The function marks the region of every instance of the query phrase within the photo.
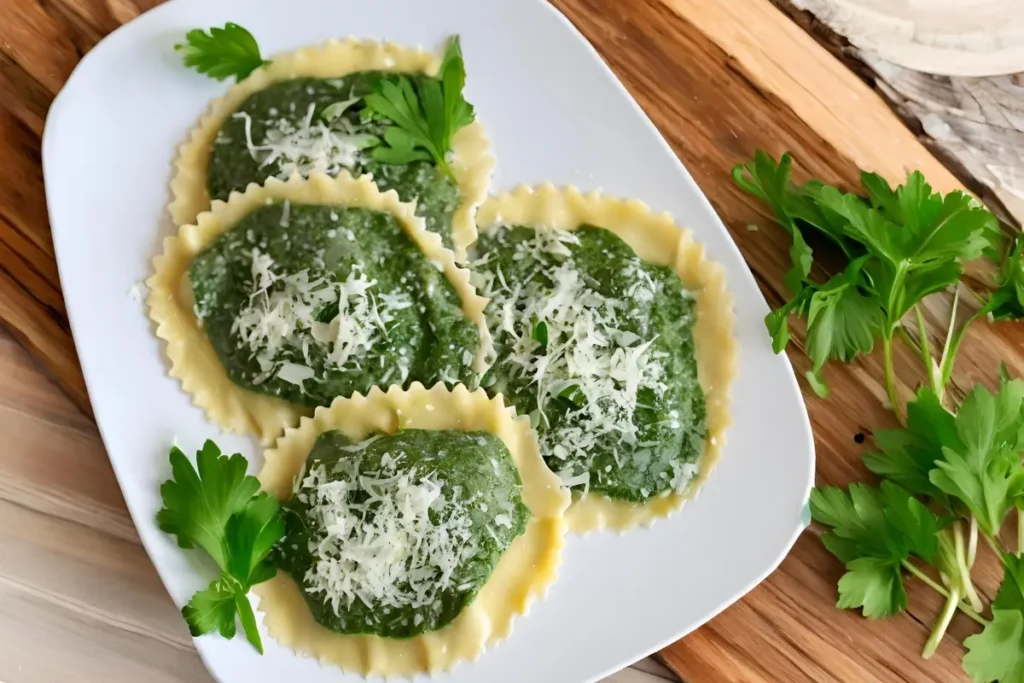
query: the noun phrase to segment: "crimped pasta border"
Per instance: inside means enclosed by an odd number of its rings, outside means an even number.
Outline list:
[[[521,186],[512,191],[490,199],[481,206],[477,215],[478,230],[482,233],[502,225],[515,225],[573,230],[585,224],[606,228],[624,240],[643,259],[654,264],[670,266],[678,273],[684,286],[695,293],[697,319],[693,330],[700,383],[705,392],[707,409],[707,439],[699,473],[683,492],[665,494],[642,504],[613,500],[598,494],[591,494],[574,501],[567,514],[570,531],[580,533],[607,528],[621,531],[648,524],[677,510],[698,491],[719,459],[725,440],[725,432],[730,423],[730,385],[737,372],[737,342],[734,335],[733,295],[728,291],[724,268],[706,259],[703,246],[695,242],[690,231],[677,226],[668,213],[655,214],[641,201],[617,199],[594,193],[584,195],[575,187],[557,188],[549,183],[534,188]]]
[[[301,77],[328,78],[369,70],[434,74],[439,66],[436,54],[417,48],[407,48],[392,43],[350,38],[343,41],[331,40],[320,45],[275,55],[270,63],[258,69],[211,103],[208,111],[192,131],[187,142],[180,146],[171,186],[172,200],[168,207],[172,219],[177,226],[193,223],[200,213],[210,208],[210,199],[207,193],[207,168],[213,143],[224,122],[252,94],[280,81]],[[467,247],[476,240],[475,212],[486,197],[495,162],[483,126],[478,122],[459,129],[453,140],[453,152],[450,166],[460,189],[462,203],[452,220],[453,249],[459,262],[464,260]]]
[[[543,596],[556,578],[566,527],[563,514],[570,498],[540,457],[535,435],[526,419],[516,417],[513,409],[505,407],[500,399],[488,399],[483,389],[470,392],[462,384],[449,391],[442,383],[428,390],[416,382],[408,391],[393,386],[386,393],[375,387],[366,397],[337,398],[331,406],[318,408],[312,418],[303,418],[298,428],[288,429],[275,448],[268,450],[259,477],[265,490],[283,501],[289,498],[319,434],[337,428],[354,440],[364,439],[374,433],[392,433],[407,428],[487,431],[500,437],[509,450],[522,478],[522,498],[532,514],[525,533],[514,540],[473,602],[448,625],[437,631],[402,640],[363,635],[339,635],[316,623],[295,581],[280,571],[275,578],[254,588],[268,631],[280,644],[351,672],[367,676],[402,677],[447,671],[460,661],[477,659],[484,650],[509,636],[515,616],[527,613],[530,602]]]
[[[423,219],[415,215],[413,204],[400,202],[395,191],[382,193],[367,175],[354,180],[346,171],[333,178],[323,173],[314,173],[306,180],[296,176],[286,182],[271,178],[262,187],[251,183],[244,193],[233,193],[227,202],[215,201],[210,211],[200,213],[195,224],[182,225],[177,235],[164,239],[164,253],[154,259],[155,274],[147,280],[149,316],[157,324],[156,335],[167,342],[170,376],[181,380],[182,387],[206,413],[209,419],[226,431],[243,434],[255,432],[265,445],[271,443],[286,427],[295,425],[300,417],[310,411],[277,398],[245,390],[231,381],[195,315],[187,271],[195,257],[218,237],[253,209],[273,201],[287,201],[360,207],[389,213],[397,217],[405,231],[427,257],[441,268],[461,299],[464,313],[480,330],[481,345],[473,367],[480,372],[485,370],[493,348],[483,313],[487,300],[477,295],[469,280],[469,272],[456,264],[453,252],[443,247],[440,236],[426,230]]]

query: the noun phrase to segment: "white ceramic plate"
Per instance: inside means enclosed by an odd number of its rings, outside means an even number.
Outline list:
[[[172,47],[188,29],[237,22],[252,31],[267,55],[348,34],[437,47],[448,34],[461,33],[469,77],[467,94],[490,134],[498,161],[494,190],[548,180],[642,200],[691,227],[714,259],[725,265],[736,302],[742,367],[735,387],[734,422],[722,460],[699,498],[672,519],[626,535],[604,534],[569,539],[558,583],[515,625],[513,636],[477,660],[437,679],[462,683],[581,683],[598,679],[695,629],[748,591],[776,567],[804,526],[803,509],[813,477],[813,444],[803,402],[787,359],[773,354],[761,319],[768,310],[752,276],[718,217],[670,148],[591,47],[563,16],[539,0],[294,0],[270,3],[247,0],[176,0],[152,10],[109,36],[83,59],[50,110],[42,145],[47,199],[67,308],[99,427],[123,493],[144,544],[174,601],[180,605],[211,579],[214,569],[193,552],[182,552],[153,522],[160,503],[157,486],[170,475],[166,452],[174,439],[190,454],[208,437],[249,457],[254,472],[261,463],[260,449],[249,439],[220,435],[167,374],[165,357],[141,303],[126,295],[133,284],[151,274],[150,260],[172,228],[165,209],[174,152],[206,108],[226,87],[184,68]],[[222,682],[293,681],[360,681],[279,647],[264,633],[267,655],[260,657],[242,638],[201,637],[195,642],[210,671]]]

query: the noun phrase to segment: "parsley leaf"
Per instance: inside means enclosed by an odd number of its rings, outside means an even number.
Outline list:
[[[968,652],[963,659],[963,670],[977,683],[990,683],[997,680],[1003,683],[1024,683],[1024,559],[1008,554],[1003,554],[1004,577],[996,596],[992,603],[992,619],[982,632],[965,639],[964,644]]]
[[[845,231],[847,236],[865,245],[870,252],[894,264],[909,262],[921,264],[950,259],[968,260],[979,257],[989,243],[987,235],[992,215],[965,193],[957,190],[943,195],[933,192],[920,172],[915,171],[908,176],[905,184],[892,191],[881,177],[871,174],[862,175],[871,204],[854,194],[844,194],[834,187],[822,186],[815,197],[819,203],[846,219]]]
[[[764,319],[777,354],[789,343],[788,315],[807,317],[807,348],[814,364],[807,380],[819,396],[828,393],[821,375],[822,364],[833,359],[846,362],[873,349],[876,338],[882,341],[886,390],[894,411],[900,413],[894,375],[893,342],[898,332],[904,332],[902,320],[923,298],[957,284],[963,272],[963,262],[995,251],[1002,242],[997,219],[973,198],[960,190],[942,194],[935,192],[918,171],[909,174],[904,184],[895,188],[875,173],[861,173],[864,197],[815,180],[798,185],[791,181],[792,158],[785,153],[778,162],[759,150],[751,162],[733,167],[732,176],[738,186],[772,206],[776,221],[793,237],[789,252],[791,265],[784,278],[792,299]],[[812,228],[839,246],[847,260],[843,272],[820,285],[809,278],[814,256],[805,231]],[[1024,276],[1017,261],[1016,270],[1008,267],[1003,278],[1005,286],[982,312],[996,311],[1011,318],[1018,304],[1024,304]],[[962,336],[954,334],[942,357],[939,376],[945,380]],[[930,351],[909,340],[932,374]]]
[[[920,262],[951,259],[970,260],[979,257],[988,244],[987,233],[993,216],[964,191],[955,190],[943,195],[933,191],[918,170],[909,175],[905,184],[897,190],[897,198],[901,212],[900,217],[905,236],[903,240],[903,257]]]
[[[1013,609],[1024,612],[1024,558],[1004,552],[1002,556],[1004,568],[1004,576],[996,595],[991,606],[996,609]]]
[[[841,577],[838,583],[839,598],[836,605],[841,609],[851,609],[862,608],[863,616],[873,619],[885,618],[898,613],[907,607],[907,596],[903,583],[899,565],[883,559],[864,557],[853,560],[845,565],[848,571]]]
[[[981,632],[965,639],[964,644],[967,651],[963,658],[963,669],[975,683],[1024,683],[1024,614],[1017,610],[992,609],[992,621]]]
[[[787,345],[790,339],[788,324],[788,315],[795,314],[805,316],[813,294],[818,289],[815,287],[808,287],[803,289],[792,299],[781,307],[769,313],[764,320],[773,341],[773,349],[775,353],[781,353]]]
[[[227,568],[226,526],[230,517],[241,510],[260,489],[257,478],[246,475],[247,461],[239,453],[226,458],[213,441],[207,440],[197,455],[197,471],[178,447],[171,449],[170,458],[173,478],[165,482],[160,488],[164,506],[157,515],[157,522],[163,532],[176,536],[180,547],[190,549],[197,545],[207,552],[222,570]]]
[[[735,166],[732,170],[733,181],[741,188],[757,197],[772,207],[777,221],[791,236],[805,228],[812,228],[841,248],[848,256],[852,254],[851,245],[845,237],[841,226],[842,220],[831,212],[824,210],[812,199],[815,193],[822,185],[816,181],[811,181],[800,187],[791,182],[792,156],[786,152],[777,164],[772,157],[761,150],[757,150],[753,161]]]
[[[834,487],[814,488],[809,501],[813,520],[832,528],[821,539],[828,550],[846,564],[848,572],[839,581],[839,608],[863,608],[864,617],[881,618],[897,613],[906,607],[906,594],[902,584],[901,566],[912,554],[926,561],[932,561],[938,548],[937,534],[941,524],[933,513],[901,487],[885,480],[879,488],[853,483],[847,491]]]
[[[284,535],[284,524],[279,514],[280,508],[277,500],[264,493],[252,498],[243,509],[229,519],[225,532],[229,550],[227,572],[245,585],[255,585],[271,578],[274,574],[273,567],[263,562],[273,547]]]
[[[832,186],[822,185],[815,190],[814,197],[817,203],[845,219],[843,230],[848,237],[866,246],[870,252],[893,262],[900,261],[899,247],[895,240],[899,229],[880,212],[873,209],[857,195],[844,193]]]
[[[853,261],[844,272],[831,278],[825,285],[815,290],[811,296],[808,308],[807,352],[814,364],[813,371],[820,381],[820,369],[830,358],[848,362],[861,353],[869,353],[873,348],[875,338],[882,326],[883,318],[881,310],[873,299],[861,293],[857,286],[865,256]]]
[[[870,203],[891,221],[898,221],[901,215],[898,199],[896,194],[887,181],[876,173],[862,172],[860,177],[862,185]]]
[[[944,500],[945,494],[931,482],[929,475],[941,453],[942,447],[962,448],[956,429],[954,416],[944,409],[934,391],[923,387],[918,392],[915,399],[907,404],[907,423],[905,429],[879,430],[875,432],[874,439],[881,452],[866,454],[864,461],[869,470],[900,485],[913,494]]]
[[[1024,318],[1024,237],[1018,237],[1014,243],[1010,252],[1001,269],[997,279],[998,289],[992,293],[986,307],[991,313],[994,319],[999,320]]]
[[[434,78],[419,79],[415,84],[407,75],[382,81],[375,92],[365,96],[366,108],[370,114],[390,121],[393,125],[386,128],[383,135],[383,144],[374,147],[372,153],[374,159],[389,164],[405,164],[419,160],[431,160],[447,174],[453,176],[447,161],[455,133],[475,120],[474,108],[462,97],[466,74],[458,36],[449,39],[438,75]]]
[[[182,611],[191,633],[196,636],[215,631],[228,638],[234,637],[236,616],[241,623],[248,639],[259,652],[263,652],[261,640],[247,595],[252,586],[272,578],[277,571],[267,560],[270,551],[286,532],[277,500],[259,491],[259,480],[246,474],[247,462],[240,454],[224,457],[213,441],[206,441],[197,455],[197,469],[178,448],[171,449],[170,458],[173,478],[160,486],[164,507],[157,514],[158,525],[166,533],[176,536],[179,546],[183,548],[201,547],[213,558],[221,570],[221,575],[204,590],[196,593]]]
[[[1006,515],[1024,493],[1024,467],[1021,463],[1020,451],[1024,444],[1024,381],[1003,379],[998,393],[994,395],[982,386],[976,387],[964,400],[955,418],[956,431],[961,442],[959,446],[943,446],[942,455],[929,475],[931,482],[943,492],[961,501],[977,519],[979,527],[989,538],[997,534]]]
[[[175,44],[175,50],[182,51],[185,65],[219,81],[233,76],[237,82],[249,76],[255,69],[270,62],[261,57],[259,47],[254,37],[244,27],[228,22],[223,28],[211,27],[207,33],[200,29],[193,29],[186,33],[185,43]]]
[[[195,593],[188,604],[182,610],[192,636],[197,636],[218,630],[222,636],[229,639],[234,637],[236,630],[236,612],[234,591],[225,579],[215,579],[206,590]]]
[[[793,241],[789,251],[792,267],[785,275],[785,282],[790,291],[797,292],[802,288],[810,273],[813,262],[813,251],[804,239],[799,229],[795,229],[792,233]]]

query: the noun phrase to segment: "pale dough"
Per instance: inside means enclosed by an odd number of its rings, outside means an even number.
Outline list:
[[[332,78],[362,71],[382,71],[435,74],[439,65],[437,56],[430,52],[377,41],[351,38],[343,41],[332,40],[323,44],[273,56],[271,63],[258,69],[211,103],[209,110],[180,148],[171,185],[172,200],[168,208],[175,225],[193,223],[198,214],[210,207],[206,177],[211,148],[224,122],[250,95],[280,81],[303,77]],[[495,160],[482,125],[477,122],[459,129],[454,138],[450,166],[460,189],[462,203],[452,220],[452,240],[457,259],[462,263],[467,247],[477,239],[474,216],[478,206],[486,197]]]
[[[320,433],[337,429],[353,440],[362,440],[375,433],[393,433],[404,428],[486,431],[499,436],[509,450],[522,478],[522,499],[532,514],[525,533],[514,540],[473,602],[448,625],[437,631],[402,640],[363,635],[337,635],[315,621],[295,581],[281,571],[273,580],[254,587],[270,635],[283,645],[349,672],[390,677],[447,671],[460,661],[477,659],[484,650],[509,636],[515,615],[525,614],[531,601],[543,596],[555,579],[566,529],[564,514],[570,498],[557,477],[548,470],[539,453],[535,435],[525,418],[516,418],[514,410],[503,406],[501,399],[489,399],[483,390],[469,392],[462,384],[450,391],[441,383],[428,390],[416,382],[407,392],[395,386],[385,393],[375,387],[366,397],[337,398],[330,407],[319,407],[312,418],[304,417],[298,428],[290,428],[265,457],[265,464],[259,476],[265,491],[284,501],[292,495],[293,485]]]
[[[413,204],[400,202],[394,190],[383,194],[366,174],[355,180],[346,171],[333,178],[318,171],[305,180],[298,176],[284,182],[271,177],[263,187],[252,183],[244,193],[233,193],[227,202],[214,201],[210,210],[199,214],[195,223],[182,226],[177,235],[164,239],[164,253],[154,259],[155,274],[146,281],[151,293],[147,298],[150,318],[157,324],[156,335],[167,342],[167,353],[170,360],[170,376],[181,380],[182,387],[206,413],[210,420],[228,432],[257,434],[264,444],[271,444],[287,426],[295,426],[300,416],[309,414],[310,410],[273,397],[246,390],[231,381],[194,313],[192,294],[186,274],[192,261],[220,235],[257,207],[276,201],[289,201],[365,208],[389,213],[397,217],[404,230],[426,256],[442,270],[460,297],[466,317],[479,327],[481,342],[473,368],[479,372],[485,371],[493,351],[483,312],[487,300],[477,295],[469,280],[469,272],[456,264],[453,252],[443,247],[440,236],[426,230],[423,219],[415,215]]]
[[[683,493],[668,493],[642,504],[613,500],[599,494],[590,494],[574,501],[566,515],[570,530],[578,533],[607,528],[621,531],[648,524],[677,510],[688,499],[694,496],[719,459],[725,439],[725,432],[730,423],[730,384],[737,371],[737,344],[733,331],[735,319],[732,294],[727,289],[724,268],[705,258],[703,247],[694,241],[690,231],[677,226],[668,213],[654,214],[641,201],[616,199],[595,193],[584,195],[575,188],[557,188],[549,183],[534,188],[522,187],[490,199],[481,206],[477,216],[478,229],[482,233],[503,225],[574,230],[585,224],[608,229],[625,241],[642,259],[656,265],[671,266],[678,274],[683,284],[696,298],[696,319],[694,335],[699,381],[705,393],[707,412],[707,439],[699,473]]]

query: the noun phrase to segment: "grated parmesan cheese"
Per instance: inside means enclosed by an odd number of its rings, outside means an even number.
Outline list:
[[[267,132],[258,145],[252,138],[252,117],[242,110],[231,116],[243,120],[246,143],[250,156],[263,167],[276,163],[279,167],[276,176],[284,181],[296,173],[306,177],[315,170],[335,175],[344,168],[351,169],[361,161],[360,151],[368,145],[372,137],[356,132],[351,122],[340,114],[354,101],[332,104],[324,113],[331,112],[330,120],[314,120],[316,105],[311,102],[304,117],[296,123],[285,117],[264,122]]]
[[[591,286],[572,260],[572,247],[580,243],[574,232],[551,229],[536,229],[529,238],[517,243],[512,260],[538,263],[539,268],[555,263],[545,274],[551,285],[532,278],[510,283],[498,265],[486,269],[487,255],[474,264],[483,295],[493,300],[488,309],[489,323],[508,347],[507,363],[513,376],[525,377],[535,389],[538,409],[530,419],[545,423],[540,435],[543,456],[560,460],[563,468],[559,475],[566,486],[590,486],[589,472],[595,446],[612,441],[638,447],[640,429],[633,419],[639,406],[638,391],[648,389],[660,400],[666,390],[665,353],[650,348],[656,338],[644,339],[624,327],[634,313],[628,301],[605,296]],[[655,296],[655,283],[635,264],[626,264],[635,283],[628,293],[634,299],[647,302]],[[579,397],[557,426],[548,425],[544,407],[560,396]],[[651,461],[651,451],[642,449],[635,453],[636,465],[644,467]],[[545,327],[546,345],[537,340],[535,331],[542,322]]]
[[[316,376],[309,366],[309,340],[323,348],[329,367],[354,368],[372,347],[387,336],[389,324],[393,323],[397,312],[414,305],[406,293],[375,293],[376,282],[367,278],[359,268],[354,268],[345,281],[339,282],[327,277],[310,278],[309,269],[290,274],[277,273],[272,257],[257,248],[251,250],[251,292],[247,304],[238,313],[231,327],[239,348],[247,348],[258,363],[262,372],[253,382],[259,384],[275,377],[301,386],[303,381]],[[331,305],[337,305],[337,313],[327,321],[322,320],[323,311]],[[298,364],[292,356],[301,356],[307,364]]]
[[[415,467],[402,469],[403,453],[383,456],[378,471],[360,471],[358,462],[342,459],[335,468],[342,476],[329,477],[323,465],[317,462],[296,488],[296,495],[307,495],[310,505],[307,515],[315,534],[311,537],[309,551],[317,558],[304,577],[306,592],[322,595],[337,615],[356,600],[387,613],[392,609],[432,607],[444,591],[469,589],[463,584],[455,585],[455,572],[478,551],[473,538],[468,500],[461,500],[458,487],[451,488],[434,474]]]

